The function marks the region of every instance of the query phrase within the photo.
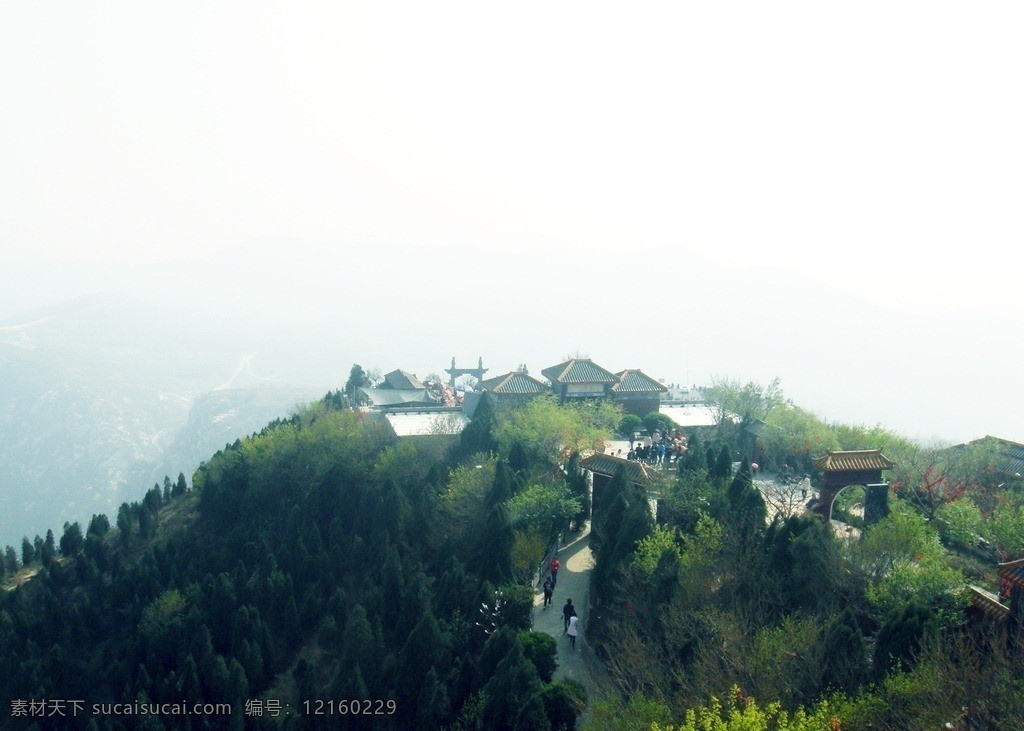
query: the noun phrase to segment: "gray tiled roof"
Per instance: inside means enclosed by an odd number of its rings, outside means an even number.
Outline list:
[[[394,389],[405,390],[417,390],[425,388],[423,384],[417,379],[415,375],[399,369],[391,372],[384,376],[385,387]]]
[[[615,393],[656,393],[667,392],[667,387],[637,369],[629,369],[616,374],[620,381],[611,388]]]
[[[551,381],[564,384],[575,383],[618,383],[618,377],[609,371],[597,365],[589,359],[572,359],[563,363],[542,370],[542,374]]]
[[[1017,475],[1024,474],[1024,445],[989,435],[979,439],[951,448],[951,451],[961,451],[973,446],[980,446],[990,449],[992,467],[1009,475]]]
[[[542,382],[522,372],[511,372],[504,375],[483,381],[479,385],[480,389],[500,394],[519,395],[540,394],[549,392],[550,388]]]
[[[362,388],[360,389],[371,402],[372,405],[377,407],[394,406],[410,403],[435,403],[428,394],[426,389],[395,389]]]
[[[627,480],[635,484],[648,485],[657,481],[643,463],[603,454],[595,454],[580,461],[580,466],[596,473],[613,477],[621,466],[624,470],[624,475]]]

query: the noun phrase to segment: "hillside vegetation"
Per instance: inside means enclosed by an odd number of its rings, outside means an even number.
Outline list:
[[[880,445],[901,464],[888,517],[844,542],[821,520],[796,513],[770,521],[749,464],[740,457],[737,421],[689,438],[689,451],[659,473],[657,517],[650,513],[648,495],[616,475],[592,524],[592,606],[584,636],[605,666],[613,691],[588,699],[579,684],[553,681],[556,643],[530,629],[536,574],[560,534],[589,515],[589,494],[578,456],[612,436],[623,415],[605,401],[564,407],[547,398],[501,411],[486,397],[462,435],[397,440],[384,421],[352,409],[339,391],[222,449],[200,465],[189,484],[184,475],[149,490],[141,501],[122,505],[113,522],[97,514],[84,529],[76,522],[5,554],[0,610],[0,697],[11,704],[0,728],[145,729],[571,729],[848,729],[1021,728],[1024,700],[1019,638],[1004,625],[968,620],[965,570],[990,581],[996,554],[981,559],[965,549],[979,532],[991,535],[996,550],[1021,552],[1013,531],[993,532],[994,515],[1021,509],[1021,484],[953,486],[957,470],[979,455],[941,458],[882,431],[830,427],[806,418],[789,432],[810,445],[806,450],[765,440],[765,461],[800,467],[823,442],[846,450]],[[953,506],[974,494],[979,518],[969,531]],[[788,407],[770,403],[764,421],[794,417]]]

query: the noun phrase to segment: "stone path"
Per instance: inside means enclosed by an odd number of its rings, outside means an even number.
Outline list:
[[[590,574],[595,562],[590,549],[589,525],[582,533],[568,537],[566,542],[559,547],[557,555],[562,565],[559,573],[551,604],[547,609],[543,609],[543,591],[538,588],[535,594],[533,621],[533,630],[550,634],[556,639],[558,666],[554,673],[554,680],[571,679],[585,686],[590,703],[610,693],[604,668],[587,643],[586,636],[590,608],[589,593]],[[579,618],[580,633],[573,648],[568,637],[564,633],[562,610],[567,598],[572,598]],[[577,729],[581,726],[587,711],[577,720]],[[549,574],[546,567],[540,578],[540,584]]]
[[[558,644],[558,666],[554,675],[555,680],[567,678],[575,680],[590,690],[591,682],[583,657],[589,600],[589,581],[594,562],[589,546],[590,542],[589,529],[571,539],[568,544],[560,546],[557,554],[562,566],[559,571],[551,605],[544,610],[542,590],[538,589],[535,594],[533,624],[533,631],[545,632],[555,637]],[[572,598],[579,618],[580,634],[577,638],[575,649],[571,646],[569,637],[565,635],[562,610],[567,598]],[[550,574],[545,567],[541,581]]]

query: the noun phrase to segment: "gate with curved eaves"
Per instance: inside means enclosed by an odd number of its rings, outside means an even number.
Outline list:
[[[830,452],[814,461],[815,466],[823,475],[818,497],[811,506],[811,510],[826,520],[831,520],[832,507],[837,496],[844,489],[851,486],[862,486],[865,490],[865,525],[870,525],[888,515],[888,499],[889,485],[883,481],[882,472],[893,468],[896,464],[880,453],[880,449]]]

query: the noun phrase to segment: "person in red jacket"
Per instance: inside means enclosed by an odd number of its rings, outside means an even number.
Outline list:
[[[549,564],[549,568],[553,587],[557,584],[557,574],[559,570],[561,565],[557,557],[556,553]]]

